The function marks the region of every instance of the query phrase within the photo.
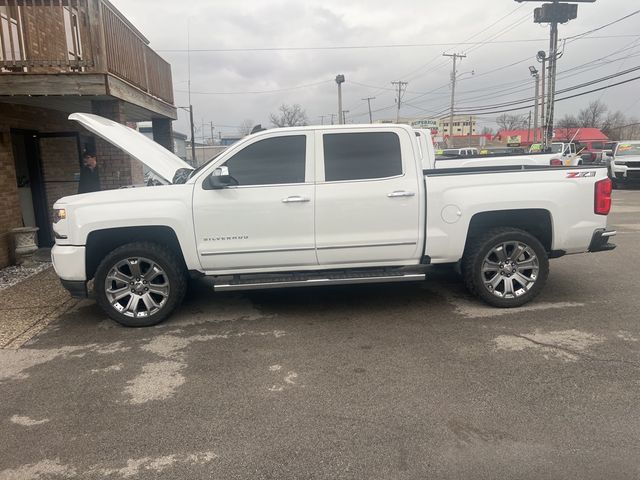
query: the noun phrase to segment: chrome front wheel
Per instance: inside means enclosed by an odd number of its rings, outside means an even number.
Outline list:
[[[167,318],[181,302],[186,291],[187,281],[187,271],[179,253],[164,245],[148,242],[134,242],[116,248],[103,259],[97,269],[95,276],[95,288],[96,300],[108,316],[124,326],[137,327],[154,325]]]
[[[111,306],[119,313],[132,318],[145,317],[158,313],[165,305],[170,293],[170,283],[167,275],[160,265],[152,260],[144,257],[130,257],[116,263],[107,274],[105,285],[105,294]]]

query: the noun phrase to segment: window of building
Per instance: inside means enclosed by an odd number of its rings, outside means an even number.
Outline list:
[[[0,61],[18,61],[24,59],[23,52],[23,43],[20,12],[17,7],[0,6]]]
[[[80,34],[78,9],[73,7],[64,7],[63,14],[64,12],[64,19],[67,49],[68,53],[68,59],[72,62],[76,62],[81,61],[83,56],[82,47],[82,43]]]
[[[392,132],[367,132],[365,133],[353,133],[323,134],[325,181],[337,181],[382,178],[402,175],[402,162],[399,136]]]
[[[278,184],[301,183],[305,182],[306,135],[295,135],[270,138],[258,141],[244,148],[229,159],[225,164],[229,169],[229,174],[235,178],[242,185],[269,185]]]

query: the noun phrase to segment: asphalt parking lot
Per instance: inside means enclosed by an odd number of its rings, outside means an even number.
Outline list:
[[[129,478],[153,479],[164,478],[274,479],[301,478],[416,479],[433,478],[533,478],[628,479],[640,477],[640,265],[640,189],[616,191],[610,223],[618,229],[616,251],[565,257],[552,261],[549,283],[534,304],[515,310],[492,310],[466,294],[455,273],[439,270],[425,283],[215,294],[203,283],[196,284],[181,311],[165,324],[148,329],[125,329],[109,321],[91,301],[64,315],[19,350],[0,350],[0,479]]]

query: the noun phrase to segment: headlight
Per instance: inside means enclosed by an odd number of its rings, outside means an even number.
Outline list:
[[[62,208],[55,208],[54,211],[53,219],[54,223],[56,223],[61,220],[65,220],[67,217],[66,213],[66,209]]]

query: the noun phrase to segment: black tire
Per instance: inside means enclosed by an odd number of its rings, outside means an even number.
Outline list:
[[[549,270],[548,256],[545,249],[538,239],[524,230],[510,227],[499,227],[490,230],[470,240],[462,260],[461,265],[463,280],[468,290],[490,305],[502,308],[511,308],[520,306],[534,299],[543,288],[548,276]],[[493,292],[485,285],[486,277],[482,270],[484,262],[492,250],[502,244],[507,244],[511,242],[518,242],[527,246],[533,251],[538,262],[537,266],[538,270],[535,281],[527,287],[520,287],[511,298],[499,297],[498,287]],[[498,284],[506,287],[506,279],[503,283]]]
[[[131,327],[143,327],[155,325],[165,320],[179,306],[183,299],[187,288],[187,272],[181,260],[168,248],[162,245],[150,242],[135,242],[118,247],[107,255],[99,265],[95,277],[94,289],[97,302],[109,317],[124,326]],[[128,260],[138,258],[151,261],[159,267],[161,272],[160,277],[163,282],[162,289],[166,288],[167,294],[163,297],[155,297],[162,299],[158,308],[150,313],[140,312],[141,316],[135,316],[131,313],[122,313],[118,308],[123,308],[122,304],[117,308],[110,301],[105,287],[109,275],[114,272],[116,266]],[[129,289],[125,282],[121,282],[126,288],[126,296]],[[144,264],[149,262],[141,261],[139,268],[143,268]],[[151,288],[153,280],[148,280]],[[113,282],[109,288],[113,288]],[[127,301],[125,296],[123,303]]]

